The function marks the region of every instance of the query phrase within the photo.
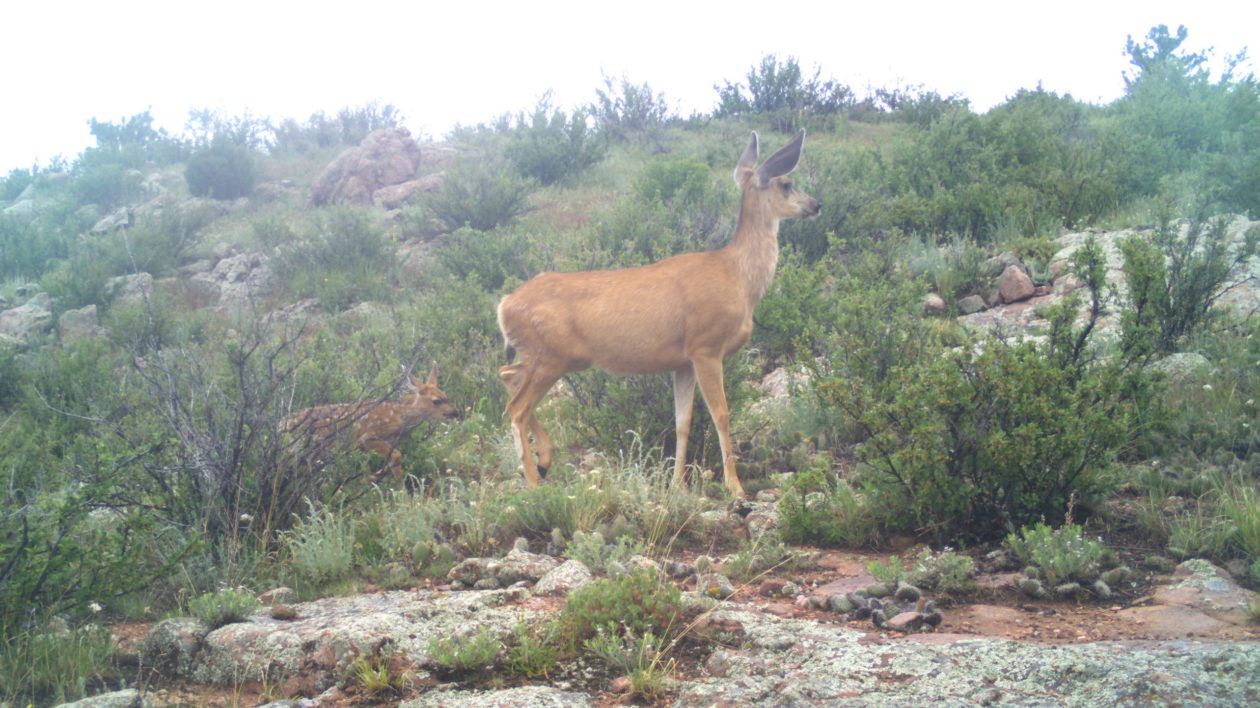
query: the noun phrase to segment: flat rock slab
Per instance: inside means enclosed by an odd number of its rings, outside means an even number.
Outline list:
[[[1176,704],[1253,705],[1260,701],[1260,644],[1239,642],[1107,642],[1054,646],[1004,640],[980,639],[937,645],[914,641],[893,641],[872,645],[860,632],[804,621],[774,618],[753,612],[735,611],[714,614],[743,623],[748,638],[740,648],[719,648],[706,663],[713,677],[683,684],[675,706],[962,706],[985,705],[1071,706]]]
[[[291,605],[298,615],[294,620],[274,620],[266,610],[255,613],[248,621],[226,625],[206,634],[194,652],[186,654],[151,645],[146,650],[160,655],[184,657],[168,668],[170,675],[217,686],[231,686],[253,681],[287,685],[292,691],[306,693],[322,691],[340,680],[356,657],[403,652],[417,662],[427,656],[429,640],[474,634],[485,628],[505,638],[517,623],[531,620],[539,611],[523,603],[529,593],[520,589],[463,592],[397,591],[318,600]],[[164,622],[151,630],[149,639],[165,633]]]

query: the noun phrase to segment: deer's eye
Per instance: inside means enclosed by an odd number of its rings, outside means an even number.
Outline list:
[[[790,193],[792,189],[792,182],[782,182],[781,185],[782,192],[786,195]]]

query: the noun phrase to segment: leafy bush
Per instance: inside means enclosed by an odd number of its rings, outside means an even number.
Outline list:
[[[490,629],[483,627],[474,636],[468,637],[436,638],[430,640],[427,649],[430,664],[436,667],[442,675],[457,677],[476,672],[486,671],[496,665],[503,648],[500,641]]]
[[[226,589],[200,595],[189,602],[189,611],[191,615],[205,622],[213,629],[227,624],[245,621],[252,612],[262,605],[254,595],[242,589]]]
[[[346,577],[352,568],[354,560],[354,523],[350,515],[346,513],[312,508],[309,515],[283,535],[290,556],[293,572],[300,581],[314,587]]]
[[[792,476],[778,506],[781,536],[787,542],[834,547],[864,547],[876,544],[879,538],[879,519],[856,492],[846,483],[835,478],[828,468],[830,457],[824,455],[818,462]]]
[[[911,566],[906,566],[899,556],[891,556],[886,563],[874,561],[868,564],[868,571],[878,581],[895,588],[898,583],[905,583],[920,589],[950,593],[967,592],[974,588],[972,559],[968,556],[957,553],[947,548],[937,555],[924,548]]]
[[[106,628],[96,625],[68,629],[54,624],[11,634],[0,631],[0,700],[13,705],[55,705],[83,698],[90,693],[94,694],[117,677],[117,668],[112,659],[117,647],[113,636]]]
[[[626,633],[636,637],[643,637],[650,633],[667,643],[682,633],[685,623],[679,590],[653,571],[636,568],[630,573],[617,578],[599,579],[571,592],[559,619],[563,637],[575,644],[595,636],[601,631],[610,636],[621,636]]]
[[[746,540],[741,540],[737,551],[723,566],[724,571],[734,582],[750,582],[767,573],[783,568],[790,568],[797,559],[797,554],[785,544],[779,533],[767,532]]]
[[[190,192],[195,196],[202,196],[222,200],[234,199],[248,195],[252,192],[257,180],[257,169],[254,156],[249,148],[222,136],[217,136],[209,145],[196,151],[189,157],[185,174]]]
[[[938,353],[888,369],[889,388],[873,398],[859,380],[835,380],[821,384],[825,394],[860,426],[869,437],[856,449],[865,471],[861,479],[864,490],[874,495],[873,507],[886,510],[886,520],[905,529],[928,530],[940,539],[991,538],[1041,518],[1062,518],[1074,499],[1085,508],[1110,487],[1109,464],[1157,411],[1147,376],[1122,360],[1094,361],[1087,345],[1101,306],[1095,294],[1087,323],[1078,329],[1073,324],[1080,302],[1071,297],[1044,312],[1050,326],[1045,343],[989,344],[977,355],[968,348]],[[1085,248],[1077,256],[1075,273],[1096,292],[1102,281],[1101,255],[1096,248]]]
[[[523,281],[531,274],[524,261],[528,253],[526,236],[518,231],[502,228],[489,231],[481,231],[467,227],[456,230],[448,236],[446,246],[437,253],[438,262],[449,274],[461,280],[466,279],[477,284],[482,289],[488,292],[501,292],[506,283]]]
[[[1035,567],[1039,576],[1052,586],[1071,581],[1086,583],[1094,580],[1097,576],[1102,563],[1109,553],[1101,543],[1085,536],[1082,527],[1071,523],[1058,529],[1053,529],[1042,522],[1009,534],[1006,538],[1006,544],[1020,561]]]
[[[597,100],[590,111],[600,133],[614,139],[646,141],[657,138],[672,114],[663,94],[653,92],[648,84],[635,85],[623,76],[619,82],[608,76],[604,76],[604,88],[596,90]]]
[[[322,111],[314,112],[304,123],[290,118],[270,127],[271,137],[270,151],[274,154],[304,154],[315,150],[331,148],[343,145],[358,145],[372,132],[381,128],[394,127],[400,124],[402,117],[392,104],[381,106],[374,101],[359,107],[343,107],[334,117],[329,117]]]
[[[511,671],[529,678],[539,678],[545,676],[556,664],[560,654],[557,645],[558,622],[549,621],[533,627],[519,623],[513,630],[513,641],[509,647],[505,664]]]
[[[529,197],[537,187],[534,181],[517,175],[502,164],[486,160],[463,160],[455,164],[449,171],[439,190],[424,197],[423,204],[433,215],[445,222],[448,229],[457,229],[464,226],[479,231],[489,231],[508,224],[529,210]]]
[[[596,636],[586,640],[583,645],[586,651],[598,658],[616,675],[629,678],[630,695],[646,701],[657,701],[664,692],[664,681],[676,664],[675,660],[666,658],[669,647],[651,632],[638,636],[624,636],[600,631]]]
[[[584,532],[579,530],[575,532],[565,552],[568,556],[585,564],[595,574],[607,574],[610,562],[626,563],[632,556],[643,553],[644,549],[642,542],[627,536],[620,536],[610,542],[605,540],[603,534],[598,531]]]
[[[528,119],[523,114],[517,118],[516,126],[504,150],[505,156],[526,176],[535,179],[544,186],[553,184],[578,173],[601,160],[604,155],[604,144],[587,125],[587,112],[579,109],[570,116],[563,111],[551,109],[545,98]]]
[[[370,211],[348,207],[329,207],[315,212],[313,221],[300,239],[281,248],[273,262],[277,274],[294,294],[303,297],[317,297],[325,311],[338,312],[362,301],[386,299],[390,277],[395,262],[382,228],[375,222]]]
[[[821,68],[816,69],[812,78],[805,79],[796,58],[790,56],[781,62],[775,54],[763,56],[760,65],[750,68],[746,76],[747,84],[725,82],[725,87],[716,87],[720,100],[714,112],[714,117],[763,115],[768,118],[773,129],[782,132],[789,132],[799,127],[807,115],[820,116],[835,116],[856,103],[851,89],[831,79],[820,81]]]
[[[1194,219],[1184,226],[1172,223],[1165,217],[1150,239],[1134,235],[1121,243],[1128,294],[1129,307],[1122,312],[1123,348],[1127,357],[1144,359],[1173,352],[1197,331],[1209,323],[1214,305],[1233,281],[1241,280],[1243,270],[1260,243],[1260,228],[1252,228],[1238,247],[1233,248],[1229,238],[1230,222],[1224,218],[1210,220]]]
[[[35,182],[35,176],[38,172],[38,168],[27,169],[15,168],[10,170],[8,175],[0,178],[0,201],[11,202],[17,199],[27,187]]]

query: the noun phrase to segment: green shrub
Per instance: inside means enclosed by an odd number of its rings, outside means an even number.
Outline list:
[[[557,646],[558,624],[553,620],[534,627],[519,623],[513,630],[513,640],[508,649],[505,665],[516,674],[535,679],[546,676],[557,663],[559,656],[559,651]]]
[[[559,619],[562,635],[567,641],[576,644],[597,635],[601,631],[610,636],[621,636],[627,633],[636,637],[643,637],[650,633],[668,643],[683,632],[685,623],[679,590],[664,579],[657,572],[636,568],[630,573],[619,577],[596,580],[570,593]]]
[[[504,150],[504,155],[526,176],[535,179],[544,186],[554,184],[578,173],[603,159],[605,148],[603,143],[587,125],[587,112],[579,109],[570,116],[563,111],[552,109],[545,98],[528,119],[523,114],[517,118],[515,127]]]
[[[490,629],[483,627],[474,636],[459,638],[436,638],[430,640],[427,649],[429,663],[445,676],[460,677],[476,672],[486,672],[497,664],[503,647],[501,642]]]
[[[67,258],[77,239],[69,235],[69,230],[43,226],[39,221],[23,219],[10,215],[0,214],[0,281],[11,279],[37,279],[56,265],[57,260]]]
[[[116,649],[115,638],[106,628],[96,625],[67,629],[61,622],[59,627],[52,624],[11,634],[0,630],[0,700],[12,705],[55,705],[78,700],[107,688],[117,676],[118,670],[113,660]]]
[[[140,185],[143,175],[136,169],[117,162],[110,161],[108,156],[102,154],[101,159],[89,161],[83,159],[76,167],[74,180],[70,184],[72,193],[78,204],[94,204],[107,211],[136,199],[140,193]]]
[[[450,169],[438,191],[426,195],[422,202],[425,208],[452,230],[464,227],[480,231],[490,231],[508,224],[529,211],[529,198],[537,187],[534,180],[520,176],[500,162],[491,160],[461,160]]]
[[[227,624],[245,621],[252,612],[262,606],[254,595],[242,589],[225,589],[198,596],[189,602],[189,611],[191,615],[205,622],[213,629]]]
[[[525,260],[528,253],[527,237],[518,231],[505,228],[483,231],[465,227],[455,231],[448,236],[446,246],[437,253],[438,262],[446,272],[458,279],[469,280],[488,292],[501,292],[506,283],[523,281],[531,275]]]
[[[780,533],[786,542],[833,547],[865,547],[877,544],[879,537],[878,518],[859,495],[845,482],[835,478],[829,468],[830,456],[823,456],[820,460],[792,476],[778,506]]]
[[[299,521],[293,528],[282,536],[290,556],[292,570],[300,582],[315,587],[344,578],[348,575],[354,565],[354,521],[348,513],[328,510],[318,510],[311,508],[309,516]]]
[[[784,543],[780,533],[766,532],[749,539],[741,540],[737,551],[723,566],[723,570],[730,579],[736,582],[750,582],[759,578],[763,575],[782,569],[791,569],[799,556]]]
[[[1094,295],[1088,320],[1081,328],[1074,325],[1080,302],[1072,297],[1045,311],[1050,328],[1043,344],[988,342],[978,355],[970,347],[937,352],[909,361],[894,361],[875,393],[863,386],[865,377],[822,382],[823,394],[847,413],[868,436],[856,450],[863,467],[861,484],[873,507],[887,510],[886,522],[905,530],[927,530],[941,540],[992,538],[1042,518],[1063,518],[1073,500],[1086,509],[1111,487],[1110,463],[1159,412],[1148,376],[1122,359],[1095,361],[1088,345],[1101,305]],[[1102,282],[1101,254],[1092,246],[1078,254],[1075,272],[1096,291]]]
[[[1250,229],[1239,248],[1232,248],[1228,237],[1230,224],[1226,218],[1192,220],[1183,228],[1165,217],[1151,238],[1133,236],[1121,243],[1128,294],[1128,307],[1122,313],[1122,346],[1127,357],[1143,359],[1171,353],[1212,320],[1214,305],[1234,281],[1242,280],[1247,261],[1256,253],[1260,238],[1260,228]]]
[[[850,89],[832,79],[820,80],[821,68],[816,69],[813,76],[806,80],[796,59],[790,56],[781,61],[775,54],[763,56],[759,65],[750,68],[746,76],[747,85],[726,81],[724,87],[716,87],[720,101],[714,112],[715,117],[758,115],[767,117],[773,129],[782,132],[789,132],[801,126],[807,116],[834,116],[853,106],[857,101]]]
[[[676,664],[675,660],[666,658],[669,647],[650,631],[642,636],[626,636],[600,631],[596,636],[586,640],[583,644],[586,651],[602,661],[614,675],[628,677],[631,696],[650,702],[659,699],[664,692],[664,681]]]
[[[34,183],[38,167],[30,169],[16,168],[11,169],[8,175],[0,178],[0,202],[14,202],[28,186]]]
[[[664,126],[671,118],[671,111],[662,93],[653,92],[648,84],[634,85],[623,76],[619,82],[608,76],[603,76],[604,89],[596,89],[597,99],[589,111],[600,133],[613,139],[645,141],[656,139],[660,134]]]
[[[1104,559],[1108,557],[1108,551],[1099,541],[1085,536],[1082,527],[1071,523],[1055,530],[1042,522],[1009,534],[1005,539],[1006,544],[1021,562],[1035,567],[1039,576],[1051,587],[1069,581],[1088,583],[1097,578]]]
[[[272,262],[277,274],[298,297],[317,297],[325,311],[338,312],[362,301],[385,299],[395,263],[389,244],[380,225],[375,222],[370,211],[348,207],[331,207],[316,211],[312,222],[299,239],[282,248]]]
[[[623,564],[633,556],[644,552],[643,543],[628,536],[620,536],[610,542],[605,540],[604,535],[598,531],[584,532],[579,530],[574,532],[565,552],[571,558],[582,562],[595,574],[606,574],[610,563],[617,562]]]
[[[185,174],[190,194],[222,200],[234,199],[248,195],[252,192],[257,180],[257,169],[254,155],[249,148],[223,136],[216,136],[209,145],[198,150],[189,157]]]
[[[956,593],[966,592],[974,589],[973,570],[973,560],[968,556],[946,549],[937,555],[925,548],[914,561],[914,565],[908,566],[897,556],[891,556],[886,563],[874,561],[868,564],[868,572],[878,581],[895,588],[898,583],[906,583],[922,590]]]

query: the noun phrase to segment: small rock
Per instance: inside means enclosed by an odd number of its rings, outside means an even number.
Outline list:
[[[723,600],[727,599],[735,593],[735,589],[730,580],[723,575],[718,573],[707,573],[697,577],[697,591],[703,594],[716,599]]]
[[[946,304],[942,297],[935,293],[928,293],[924,298],[922,307],[924,314],[933,315],[943,314],[946,309]]]
[[[684,579],[692,576],[696,574],[696,569],[692,566],[686,563],[677,561],[671,561],[666,564],[665,569],[668,576],[675,579]]]
[[[920,628],[923,624],[923,617],[919,612],[911,611],[899,613],[886,621],[885,626],[888,629],[903,632],[911,632]]]
[[[610,684],[610,690],[615,693],[619,694],[628,693],[631,688],[631,680],[625,676],[621,676],[612,680]]]
[[[285,621],[294,620],[298,617],[296,610],[291,606],[277,603],[272,605],[270,611],[270,616],[274,619]]]
[[[766,578],[759,586],[758,590],[759,594],[769,597],[780,597],[784,595],[784,588],[789,583],[785,579],[775,578]]]
[[[575,559],[570,559],[549,572],[537,581],[534,587],[534,593],[538,595],[566,595],[570,592],[590,582],[593,578],[592,574],[588,567],[580,561]]]
[[[965,315],[973,314],[985,310],[987,305],[982,297],[978,295],[970,295],[958,300],[957,304],[961,312]]]
[[[1011,303],[1018,302],[1032,297],[1035,293],[1035,287],[1031,279],[1023,269],[1016,265],[1008,265],[1001,274],[998,287],[1001,303]]]

